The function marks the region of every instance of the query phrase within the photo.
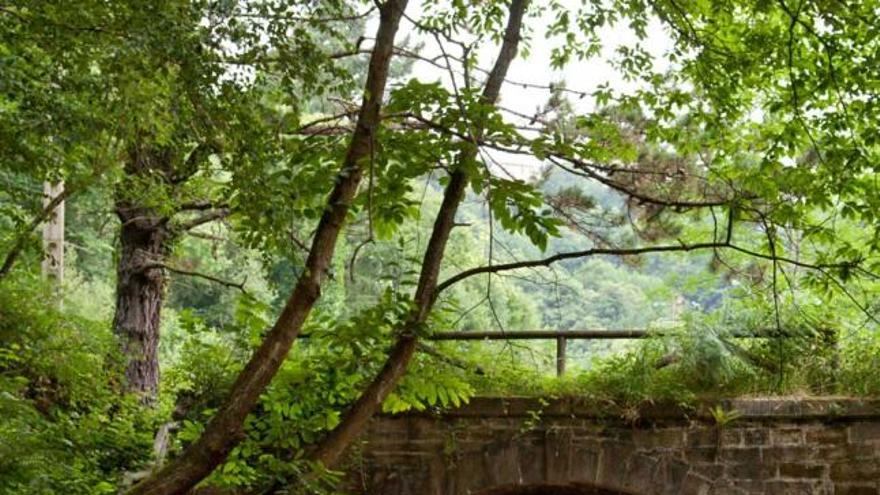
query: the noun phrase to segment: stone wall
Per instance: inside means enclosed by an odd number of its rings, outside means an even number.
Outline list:
[[[355,493],[385,495],[626,494],[880,494],[880,401],[780,399],[726,401],[720,405],[727,411],[736,411],[740,416],[721,427],[707,410],[689,415],[670,409],[643,410],[636,424],[595,415],[590,408],[567,399],[541,403],[533,399],[476,398],[466,407],[434,415],[418,414],[376,418],[360,444],[353,449],[347,469],[349,485]]]

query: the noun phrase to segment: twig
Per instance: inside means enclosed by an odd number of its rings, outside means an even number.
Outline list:
[[[462,369],[466,371],[471,371],[478,375],[483,375],[486,373],[481,366],[472,364],[468,362],[446,354],[430,345],[420,342],[416,345],[418,350],[435,358],[443,362]]]
[[[146,264],[141,267],[142,270],[154,269],[158,268],[167,270],[174,273],[181,275],[189,276],[203,279],[222,285],[229,288],[236,288],[244,294],[252,297],[245,288],[246,279],[239,283],[227,280],[205,273],[178,268],[164,263],[160,263],[150,263]]]
[[[231,210],[228,208],[220,208],[209,211],[204,214],[187,221],[181,222],[176,225],[175,229],[179,231],[187,231],[198,226],[217,220],[225,218],[231,214]]]

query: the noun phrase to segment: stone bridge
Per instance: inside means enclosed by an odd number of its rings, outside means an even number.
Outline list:
[[[352,492],[375,495],[464,495],[735,494],[880,494],[880,401],[845,399],[756,399],[723,401],[719,404],[728,420],[717,421],[708,408],[688,415],[667,407],[641,411],[637,422],[599,416],[591,408],[572,400],[542,400],[518,398],[476,398],[466,407],[434,414],[411,414],[376,418],[360,444],[353,449],[346,471]]]

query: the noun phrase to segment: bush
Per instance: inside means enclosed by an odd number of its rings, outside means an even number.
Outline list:
[[[0,485],[2,493],[43,494],[89,494],[114,493],[121,473],[144,462],[149,458],[154,416],[142,408],[134,398],[120,396],[118,389],[120,382],[119,366],[114,357],[115,346],[108,322],[89,320],[52,306],[52,293],[35,281],[7,280],[0,294],[0,434]]]

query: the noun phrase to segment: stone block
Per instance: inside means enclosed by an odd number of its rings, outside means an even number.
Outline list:
[[[689,463],[696,464],[700,463],[709,464],[715,463],[718,461],[720,454],[720,450],[713,446],[709,447],[690,448],[685,451],[685,458]]]
[[[427,468],[427,476],[424,493],[426,495],[444,495],[447,491],[445,474],[447,469],[443,456],[438,454],[429,461]]]
[[[847,428],[842,426],[828,425],[822,425],[805,430],[805,444],[812,446],[843,445],[848,441]]]
[[[725,429],[720,430],[721,439],[720,443],[722,447],[738,447],[743,446],[743,432],[738,429],[729,429],[725,428]]]
[[[828,461],[870,462],[876,461],[880,456],[878,454],[877,445],[873,443],[857,443],[840,446],[810,445],[815,460]]]
[[[719,459],[725,462],[746,463],[752,463],[759,464],[763,461],[762,454],[762,448],[756,447],[749,447],[737,448],[734,447],[730,448],[721,448],[719,455]]]
[[[546,471],[545,477],[547,482],[554,483],[566,483],[570,480],[571,464],[572,440],[570,430],[563,430],[561,431],[548,431],[544,439],[544,459]]]
[[[724,476],[725,472],[725,465],[720,463],[695,463],[691,465],[691,469],[696,473],[712,481],[714,481]]]
[[[880,422],[860,422],[852,424],[849,428],[849,441],[852,443],[875,442],[880,441]]]
[[[765,481],[761,480],[734,480],[732,483],[734,487],[741,489],[746,493],[750,495],[765,495],[766,491]]]
[[[790,446],[780,446],[762,447],[762,457],[765,462],[776,463],[802,462],[806,460],[813,459],[815,455],[815,450],[808,446],[796,445]]]
[[[781,478],[804,479],[822,479],[826,474],[828,470],[828,466],[822,464],[806,463],[784,463],[779,465],[779,475]]]
[[[603,438],[608,439],[616,443],[629,444],[633,444],[634,438],[636,436],[636,432],[633,428],[619,427],[608,427],[603,433]]]
[[[658,466],[654,474],[654,486],[658,488],[663,495],[678,495],[690,468],[686,463],[680,460],[672,458],[661,458]]]
[[[596,482],[599,466],[600,450],[597,448],[591,448],[583,446],[577,446],[572,449],[570,456],[570,479],[575,482],[582,483],[591,484]]]
[[[875,483],[867,484],[844,484],[843,483],[835,485],[834,495],[876,495],[880,494],[880,491]]]
[[[650,451],[660,451],[680,449],[684,444],[685,431],[681,428],[676,427],[674,428],[651,429],[637,430],[632,437],[632,441],[637,448]]]
[[[872,481],[880,480],[880,464],[875,460],[871,461],[859,462],[838,462],[831,464],[830,471],[830,476],[831,480],[836,482],[840,481],[849,482]]]
[[[603,447],[600,453],[597,474],[597,483],[602,486],[613,487],[620,487],[624,485],[626,481],[626,475],[630,459],[633,457],[634,451],[626,446],[614,443],[606,443]]]
[[[688,473],[685,478],[681,486],[680,495],[707,495],[710,493],[711,483],[696,474]]]
[[[766,494],[779,495],[824,495],[829,493],[821,484],[812,482],[779,480],[772,480],[765,483]]]
[[[636,493],[654,493],[655,488],[659,488],[654,485],[655,474],[659,466],[659,461],[655,458],[647,455],[639,454],[635,454],[629,461],[623,486],[631,490]]]
[[[771,441],[772,445],[788,446],[791,445],[802,445],[804,442],[804,433],[802,429],[798,428],[782,428],[778,429],[774,429],[770,431]]]
[[[482,489],[488,488],[483,463],[478,459],[471,457],[460,459],[455,465],[447,474],[449,481],[447,488],[448,493],[455,494],[463,494],[472,493]],[[384,492],[379,491],[373,493],[395,493],[390,491]]]
[[[697,447],[716,446],[718,442],[718,432],[716,428],[704,427],[700,427],[687,430],[687,438],[686,443],[687,447],[692,448]]]
[[[748,429],[743,429],[743,436],[744,446],[749,447],[763,446],[769,444],[770,440],[770,433],[768,429],[758,428],[750,428]]]
[[[488,486],[496,486],[520,482],[521,476],[519,460],[519,446],[514,443],[505,443],[500,442],[490,445],[485,449],[482,461],[486,481],[488,481]]]
[[[548,469],[546,465],[544,444],[530,442],[520,444],[519,451],[519,483],[542,483],[546,481]]]
[[[710,495],[748,495],[748,492],[745,490],[732,484],[725,484],[723,485],[719,485],[713,486],[709,492]]]
[[[746,462],[742,463],[733,463],[725,465],[725,472],[728,479],[735,480],[766,480],[776,477],[777,467],[775,464],[767,464],[759,462]]]

